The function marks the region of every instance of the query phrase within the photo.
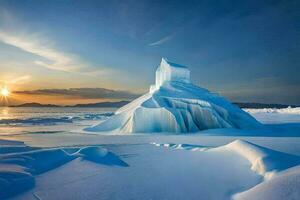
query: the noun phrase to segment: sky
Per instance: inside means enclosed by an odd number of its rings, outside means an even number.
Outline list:
[[[216,0],[196,1],[114,0],[107,1],[73,0],[0,0],[0,87],[8,87],[11,93],[8,101],[12,104],[31,102],[62,104],[71,104],[107,101],[130,100],[147,91],[154,81],[156,69],[162,57],[189,67],[193,82],[198,85],[220,94],[235,102],[249,102],[295,104],[300,104],[300,0],[281,1],[269,0]]]

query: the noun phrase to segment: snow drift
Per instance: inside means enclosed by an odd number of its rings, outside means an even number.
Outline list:
[[[32,188],[35,186],[35,176],[56,168],[65,164],[77,158],[79,158],[99,164],[113,166],[128,167],[128,164],[122,160],[116,155],[106,149],[99,146],[93,146],[66,148],[58,148],[42,149],[25,146],[17,146],[11,147],[1,146],[2,152],[0,152],[0,199],[8,198]]]
[[[186,144],[179,144],[167,143],[161,144],[153,142],[152,144],[158,147],[165,147],[173,149],[181,149],[193,151],[217,151],[219,152],[230,151],[234,152],[248,160],[250,162],[252,170],[268,179],[278,172],[282,171],[300,164],[300,158],[299,156],[281,152],[261,146],[252,143],[244,140],[239,139],[233,141],[228,144],[222,146],[216,147],[212,147],[196,145]]]
[[[224,98],[207,90],[194,85],[190,82],[190,72],[187,67],[170,62],[163,58],[156,72],[156,83],[150,87],[150,91],[146,94],[117,110],[114,116],[96,126],[87,128],[84,130],[94,132],[109,131],[121,133],[139,133],[162,132],[182,133],[191,132],[196,132],[200,130],[219,128],[237,128],[239,129],[256,127],[260,125],[253,117],[228,101]]]
[[[223,147],[231,150],[236,152],[247,159],[252,165],[251,169],[261,175],[268,179],[269,178],[274,175],[274,173],[278,172],[297,165],[300,164],[300,157],[298,156],[285,153],[266,148],[243,140],[236,140]]]
[[[261,183],[252,188],[251,189],[241,193],[234,195],[233,199],[236,200],[264,200],[268,199],[273,200],[280,200],[285,199],[285,200],[289,199],[293,200],[299,199],[300,195],[300,167],[298,164],[298,166],[291,168],[288,169],[279,173],[273,178],[270,180]]]
[[[182,149],[191,151],[208,152],[215,152],[222,153],[230,151],[246,159],[250,164],[252,170],[266,178],[261,183],[248,190],[233,195],[233,200],[263,200],[270,199],[274,200],[287,199],[298,199],[300,194],[299,190],[300,182],[300,156],[278,151],[254,144],[244,140],[239,139],[225,145],[217,147],[207,147],[198,145],[166,143],[162,144],[156,143],[150,143],[158,147],[164,147],[172,149]]]

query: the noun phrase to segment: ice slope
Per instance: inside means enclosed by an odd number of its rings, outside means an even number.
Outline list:
[[[190,72],[186,67],[172,63],[162,58],[161,63],[156,72],[156,84],[151,86],[150,92],[140,97],[116,111],[114,116],[96,126],[90,127],[84,130],[94,132],[110,131],[120,133],[139,133],[162,132],[183,133],[192,132],[196,132],[200,130],[219,128],[253,128],[261,125],[253,117],[217,94],[212,93],[207,90],[194,85],[190,81]]]

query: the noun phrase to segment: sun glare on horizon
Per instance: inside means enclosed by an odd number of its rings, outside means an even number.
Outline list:
[[[1,96],[6,97],[8,97],[10,93],[10,92],[7,87],[3,87],[2,89],[1,87],[1,93],[0,91],[1,95]]]

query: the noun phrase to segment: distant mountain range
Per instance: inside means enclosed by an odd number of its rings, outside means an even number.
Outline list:
[[[131,101],[119,101],[117,102],[101,102],[97,103],[83,104],[78,104],[71,106],[64,106],[67,107],[121,107],[129,103]]]
[[[119,101],[117,102],[101,102],[97,103],[81,104],[71,105],[63,106],[51,104],[47,104],[33,103],[35,102],[30,103],[26,103],[18,105],[13,105],[9,107],[103,107],[114,107],[116,108],[121,107],[129,103],[131,101]],[[294,107],[299,107],[295,105],[274,104],[254,103],[245,103],[235,102],[236,103],[233,103],[241,108],[285,108],[289,106]]]
[[[121,107],[129,103],[131,101],[119,101],[117,102],[101,102],[97,103],[81,104],[71,105],[63,106],[59,105],[49,104],[32,103],[26,103],[18,105],[13,105],[9,107]]]
[[[16,105],[12,105],[8,107],[60,107],[62,106],[51,104],[43,104],[37,103],[31,102],[33,103],[27,103]]]

